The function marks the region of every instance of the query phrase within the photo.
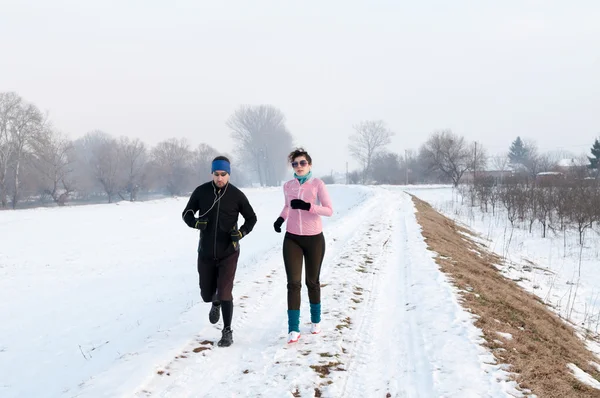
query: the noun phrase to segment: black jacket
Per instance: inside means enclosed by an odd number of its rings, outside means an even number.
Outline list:
[[[237,251],[240,245],[233,246],[231,236],[232,229],[237,228],[238,217],[240,213],[244,218],[244,223],[239,229],[243,236],[251,232],[257,221],[256,215],[245,194],[235,186],[229,183],[220,189],[211,181],[197,187],[192,194],[182,214],[182,218],[189,227],[194,228],[198,219],[204,219],[208,221],[205,229],[200,231],[199,253],[206,257],[217,259],[221,259]],[[199,212],[199,218],[194,215]]]

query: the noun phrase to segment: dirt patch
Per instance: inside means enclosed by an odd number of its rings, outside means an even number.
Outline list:
[[[350,317],[347,317],[343,319],[340,324],[339,323],[336,327],[337,330],[341,330],[344,328],[349,328],[352,322]]]
[[[327,352],[323,352],[325,353],[320,353],[318,354],[322,357],[326,357],[329,358],[334,356],[335,355]]]
[[[341,362],[329,362],[329,363],[321,365],[310,365],[311,368],[320,375],[321,378],[323,378],[330,374],[332,369],[338,371],[342,371],[346,370],[342,368],[338,365],[341,365]]]
[[[585,347],[583,341],[575,335],[575,331],[541,303],[537,297],[525,291],[514,282],[503,277],[494,265],[502,263],[501,258],[487,251],[484,246],[476,243],[460,233],[473,234],[437,212],[428,204],[412,196],[418,211],[416,215],[429,249],[439,254],[435,260],[461,291],[461,304],[479,317],[474,324],[483,331],[487,345],[499,363],[510,364],[510,371],[515,373],[515,379],[519,385],[540,397],[558,398],[571,397],[600,397],[600,392],[578,381],[567,368],[567,363],[573,363],[599,381],[600,373],[590,365],[590,361],[599,361]]]
[[[204,341],[199,341],[199,344],[201,344],[201,346],[197,347],[192,350],[194,353],[200,353],[200,352],[208,350],[212,348],[211,346],[214,345],[214,342],[206,340],[202,340]]]

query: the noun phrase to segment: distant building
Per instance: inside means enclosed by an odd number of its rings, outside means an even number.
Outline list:
[[[514,175],[514,171],[508,169],[506,170],[477,170],[474,174],[472,170],[464,173],[461,179],[461,182],[470,183],[473,181],[474,177],[478,179],[485,178],[490,178],[488,177],[494,178],[495,182],[501,182],[503,179],[511,177]]]
[[[583,179],[589,176],[589,160],[582,158],[569,158],[565,159],[561,159],[555,166],[553,171],[562,173],[567,178]]]
[[[565,174],[561,172],[541,172],[536,174],[536,181],[539,182],[552,182],[565,179]]]
[[[590,164],[587,160],[576,158],[565,158],[557,162],[556,167],[557,168],[565,169],[569,169],[575,167],[586,167]]]

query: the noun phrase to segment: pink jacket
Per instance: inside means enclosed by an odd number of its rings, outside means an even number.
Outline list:
[[[283,187],[285,202],[284,207],[280,215],[286,221],[286,231],[293,234],[300,235],[317,235],[322,232],[322,227],[321,216],[330,216],[333,214],[332,203],[324,182],[317,178],[310,178],[301,185],[295,177],[294,179],[286,182]],[[294,199],[300,199],[311,204],[310,210],[292,209],[289,202]]]

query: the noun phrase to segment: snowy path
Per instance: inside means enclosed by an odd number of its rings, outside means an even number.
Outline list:
[[[407,195],[378,189],[377,195],[363,206],[360,215],[327,230],[329,239],[336,243],[334,248],[328,248],[323,274],[323,333],[314,337],[307,332],[309,319],[306,292],[303,288],[302,337],[298,344],[286,345],[286,329],[285,275],[281,269],[279,255],[268,260],[264,268],[271,270],[262,281],[255,282],[255,292],[243,296],[243,316],[236,324],[235,345],[225,350],[216,348],[203,338],[205,331],[201,331],[197,339],[182,350],[183,355],[165,364],[137,390],[136,396],[185,397],[241,396],[256,397],[289,396],[363,397],[367,396],[414,397],[462,397],[507,396],[494,377],[492,367],[484,364],[485,351],[472,343],[479,338],[469,316],[457,304],[453,291],[427,252],[415,218],[413,204]]]
[[[282,234],[274,234],[271,225],[281,206],[281,190],[268,189],[247,191],[260,221],[244,242],[234,290],[234,345],[228,348],[216,348],[221,326],[208,324],[209,304],[199,303],[194,251],[196,235],[181,225],[182,199],[144,203],[0,213],[0,234],[10,240],[0,256],[0,396],[95,397],[99,396],[204,397],[228,396],[267,397],[366,397],[507,397],[506,390],[518,395],[498,366],[485,364],[492,358],[480,345],[481,340],[469,314],[458,305],[455,292],[426,249],[409,195],[394,189],[334,186],[330,187],[336,210],[333,218],[324,220],[327,250],[322,273],[322,334],[308,334],[310,316],[306,288],[302,288],[301,326],[303,334],[298,344],[287,345],[286,283],[281,254]],[[38,238],[28,233],[39,222],[59,228],[59,232]],[[33,238],[37,251],[26,250]]]

